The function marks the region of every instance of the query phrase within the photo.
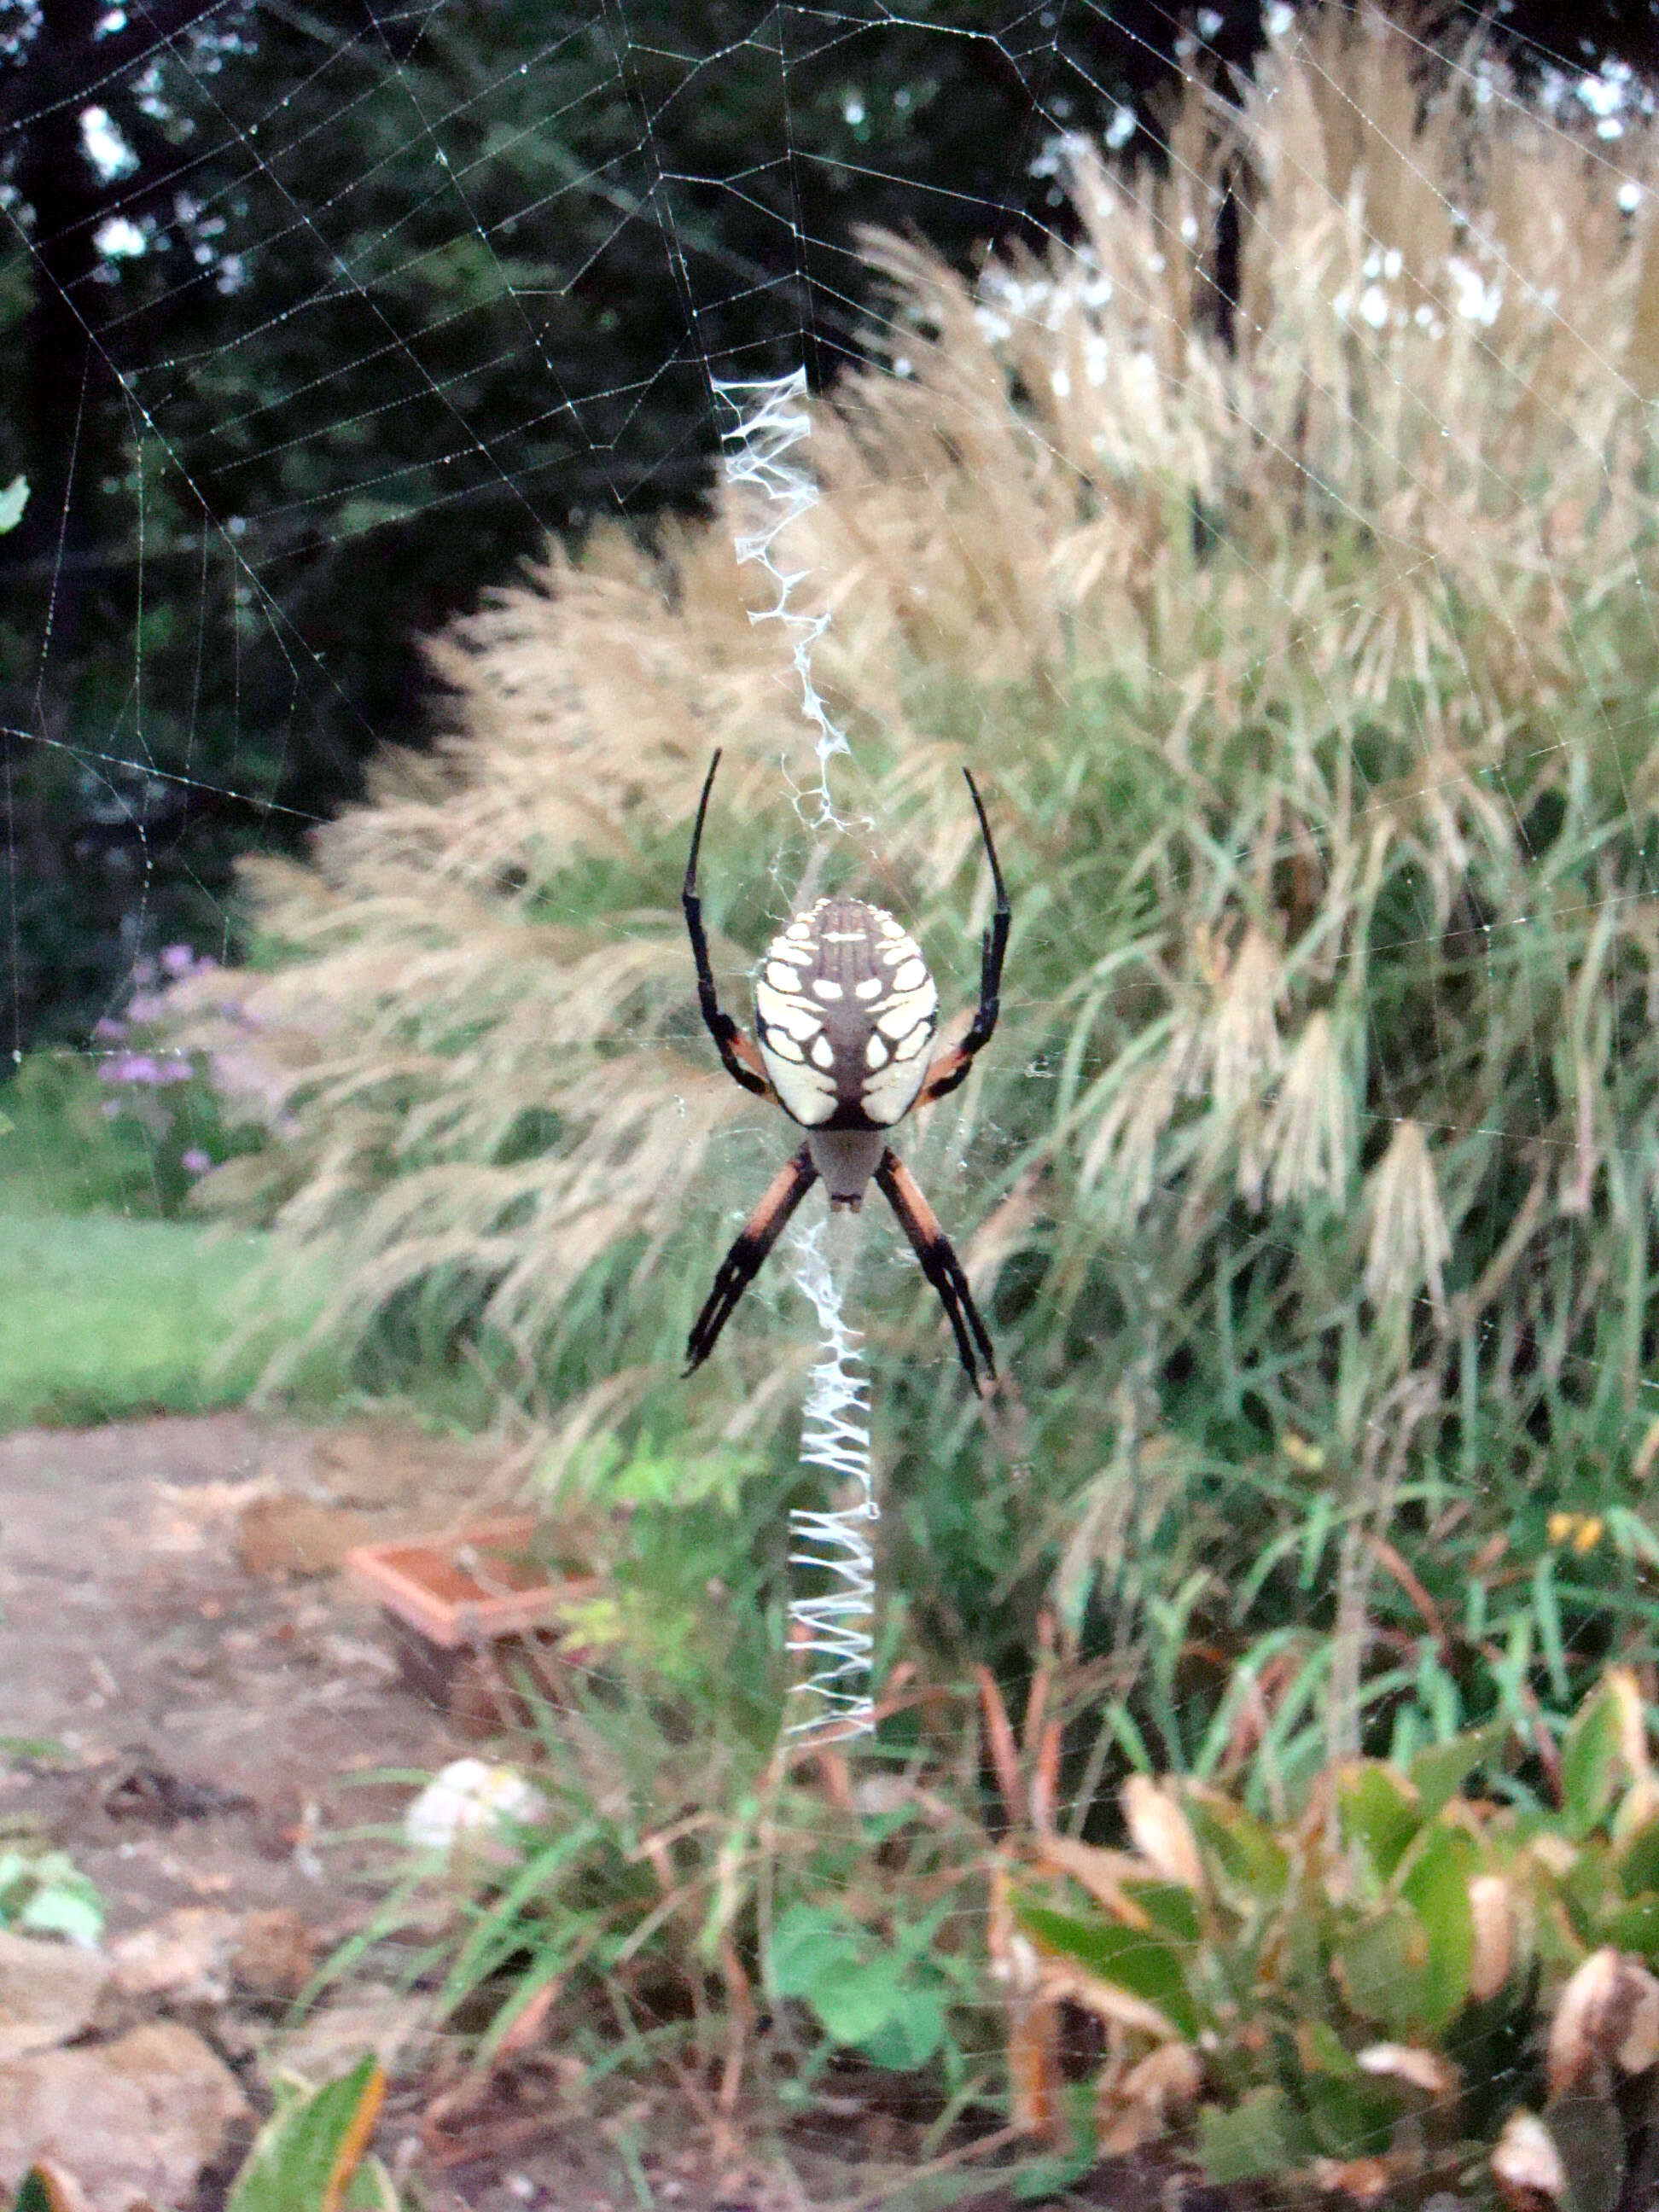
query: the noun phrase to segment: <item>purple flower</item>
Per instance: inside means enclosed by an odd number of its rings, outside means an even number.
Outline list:
[[[162,1085],[173,1085],[190,1080],[193,1071],[189,1062],[182,1058],[173,1058],[163,1062],[159,1068],[155,1080]]]
[[[159,1065],[153,1056],[144,1054],[125,1054],[116,1058],[112,1069],[106,1071],[106,1079],[133,1084],[155,1085],[163,1080]]]
[[[210,1156],[198,1147],[190,1147],[180,1155],[180,1164],[185,1171],[192,1176],[198,1176],[207,1172],[214,1165]]]
[[[105,1117],[112,1119],[116,1118],[121,1111],[121,1103],[113,1097],[101,1101],[101,1111]]]
[[[189,945],[177,944],[164,948],[160,954],[161,967],[167,975],[177,978],[190,975],[195,964],[195,955]]]
[[[100,1018],[94,1026],[94,1036],[106,1040],[118,1040],[126,1035],[125,1022],[109,1017]]]

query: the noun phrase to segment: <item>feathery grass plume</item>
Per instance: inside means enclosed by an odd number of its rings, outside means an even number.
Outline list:
[[[1437,1325],[1445,1325],[1444,1268],[1452,1254],[1452,1244],[1426,1141],[1419,1122],[1407,1118],[1400,1123],[1371,1179],[1371,1222],[1367,1246],[1364,1281],[1366,1297],[1378,1308],[1402,1304],[1425,1285]]]
[[[1263,1154],[1271,1161],[1269,1194],[1275,1207],[1323,1197],[1340,1210],[1345,1205],[1353,1146],[1353,1103],[1329,1014],[1321,1008],[1310,1015],[1289,1056],[1265,1132]],[[1260,1178],[1244,1193],[1253,1205],[1261,1202]]]
[[[1261,927],[1252,922],[1246,930],[1236,955],[1220,968],[1212,1023],[1210,1092],[1218,1113],[1234,1115],[1262,1084],[1278,1073],[1282,1052],[1274,1010],[1285,997],[1282,968],[1278,955]]]
[[[889,289],[873,362],[811,404],[817,505],[792,525],[788,554],[832,613],[813,671],[854,759],[836,766],[837,809],[860,821],[811,886],[874,896],[916,929],[949,1008],[971,1006],[992,892],[960,769],[984,790],[1015,903],[1000,1031],[963,1089],[904,1127],[902,1144],[964,1249],[975,1226],[998,1358],[1025,1389],[1036,1481],[1001,1466],[965,1407],[939,1308],[884,1217],[863,1217],[874,1259],[859,1315],[905,1510],[883,1521],[883,1587],[912,1593],[915,1634],[1025,1672],[1030,1607],[1110,1451],[1106,1407],[1133,1370],[1179,1449],[1182,1495],[1138,1536],[1137,1597],[1098,1600],[1078,1634],[1133,1655],[1109,1740],[1197,1760],[1238,1668],[1259,1686],[1279,1788],[1317,1765],[1334,1491],[1285,1460],[1291,1432],[1344,1468],[1406,1373],[1433,1383],[1409,1449],[1446,1506],[1370,1526],[1411,1577],[1365,1589],[1418,1636],[1417,1589],[1449,1621],[1545,1491],[1620,1479],[1659,1314],[1646,1223],[1659,1182],[1659,944],[1647,840],[1659,798],[1653,393],[1659,240],[1653,121],[1632,109],[1615,146],[1574,109],[1533,110],[1490,59],[1437,62],[1380,13],[1302,11],[1236,108],[1192,93],[1170,120],[1170,161],[1123,174],[1072,148],[1073,238],[994,259],[972,285],[913,240],[867,241]],[[727,1006],[746,1018],[744,975],[802,886],[803,732],[720,493],[710,521],[663,527],[649,550],[613,528],[509,586],[434,646],[454,731],[433,757],[383,765],[368,802],[318,834],[313,865],[249,870],[261,963],[180,993],[176,1034],[236,1083],[272,1139],[200,1190],[319,1256],[337,1289],[324,1327],[376,1377],[423,1358],[482,1358],[557,1437],[648,1429],[695,1452],[738,1439],[784,1484],[804,1334],[782,1271],[763,1273],[708,1371],[682,1387],[679,1352],[701,1292],[789,1133],[724,1078],[702,1027],[677,899],[696,788],[715,743],[726,753],[702,855],[713,957]],[[1435,1696],[1565,1711],[1588,1607],[1605,1635],[1646,1632],[1637,1552],[1606,1543],[1536,1619],[1528,1574],[1492,1582],[1484,1636],[1557,1656],[1506,1688],[1455,1682]],[[1428,1692],[1389,1679],[1367,1636],[1361,1730],[1443,1727]],[[1243,221],[1238,295],[1223,341],[1208,240],[1227,189]],[[1369,1242],[1346,1217],[1369,1172]]]

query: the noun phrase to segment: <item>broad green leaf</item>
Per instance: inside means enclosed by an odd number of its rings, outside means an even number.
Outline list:
[[[95,1947],[102,1938],[105,1917],[102,1900],[90,1885],[73,1887],[54,1884],[36,1891],[15,1917],[15,1925],[23,1932],[59,1935],[76,1943]]]
[[[1421,2016],[1430,2027],[1443,2025],[1460,2009],[1467,1998],[1474,1937],[1468,1883],[1479,1869],[1479,1845],[1464,1829],[1450,1825],[1440,1827],[1426,1839],[1401,1884],[1401,1893],[1419,1916],[1428,1941],[1427,1972]]]
[[[1083,1918],[1014,1898],[1013,1915],[1021,1929],[1054,1956],[1073,1960],[1099,1978],[1155,2006],[1185,2036],[1196,2037],[1201,2024],[1186,1981],[1182,1960],[1164,1938],[1100,1917]]]
[[[1355,2011],[1363,2018],[1376,2022],[1395,2038],[1408,2039],[1422,2024],[1425,1987],[1430,1954],[1429,1938],[1418,1915],[1400,1899],[1391,1899],[1342,1943],[1334,1962]]]
[[[0,534],[4,534],[15,528],[21,520],[29,495],[29,485],[25,477],[19,475],[0,491]]]
[[[1560,1878],[1558,1892],[1575,1933],[1588,1948],[1605,1941],[1601,1930],[1609,1914],[1617,1911],[1624,1893],[1615,1876],[1610,1853],[1594,1838],[1578,1850],[1570,1867]]]
[[[1659,1898],[1650,1896],[1613,1911],[1601,1919],[1597,1933],[1600,1940],[1642,1956],[1651,1968],[1659,1964]]]
[[[860,2048],[878,2063],[903,2069],[922,2064],[944,2039],[944,2016],[931,1968],[905,1960],[855,1923],[816,1906],[799,1905],[790,1908],[776,1923],[771,1951],[772,1983],[781,1996],[798,1997],[809,2004],[832,2042]]]
[[[1491,1728],[1463,1733],[1445,1741],[1424,1747],[1411,1761],[1408,1776],[1418,1794],[1422,1816],[1431,1820],[1448,1803],[1475,1770],[1493,1753],[1502,1741],[1502,1729]]]
[[[872,2063],[896,2071],[915,2070],[926,2064],[945,2041],[946,2026],[943,2005],[936,1991],[913,1984],[901,1990],[902,2000],[881,2028],[860,2040],[855,2048]]]
[[[770,1974],[773,1985],[781,1996],[810,1998],[817,1984],[825,1974],[836,1972],[848,1957],[857,1958],[861,1932],[842,1917],[805,1903],[790,1906],[775,1924],[769,1954]]]
[[[1391,1878],[1403,1855],[1422,1826],[1424,1814],[1413,1786],[1380,1765],[1369,1762],[1350,1767],[1342,1777],[1339,1790],[1345,1840],[1360,1844],[1378,1878],[1385,1882]]]
[[[1194,1795],[1185,1800],[1185,1808],[1205,1861],[1218,1863],[1230,1885],[1255,1902],[1271,1905],[1282,1894],[1289,1868],[1288,1856],[1265,1825],[1245,1809],[1220,1799]]]
[[[1607,1814],[1619,1787],[1622,1771],[1620,1750],[1620,1717],[1616,1702],[1609,1692],[1600,1690],[1586,1700],[1566,1729],[1561,1748],[1562,1798],[1570,1832],[1575,1838],[1583,1838]]]
[[[1199,2155],[1211,2179],[1220,2185],[1257,2179],[1282,2182],[1297,2161],[1300,2132],[1284,2091],[1276,2086],[1253,2090],[1230,2111],[1209,2106],[1200,2109],[1198,2123]]]
[[[1615,1863],[1620,1883],[1627,1897],[1635,1898],[1659,1890],[1659,1819],[1654,1820],[1626,1838],[1620,1850]]]
[[[1198,1902],[1190,1888],[1178,1882],[1126,1882],[1123,1890],[1124,1896],[1144,1911],[1158,1929],[1179,1946],[1191,1948],[1199,1942],[1200,1931]]]
[[[349,2183],[341,2201],[342,2212],[401,2212],[399,2200],[390,2174],[378,2156],[366,2157]]]
[[[340,2212],[362,2159],[385,2096],[385,2075],[372,2054],[347,2075],[286,2105],[263,2130],[228,2199],[228,2212]]]
[[[878,1951],[864,1957],[845,1956],[804,1994],[831,2039],[841,2045],[859,2045],[880,2034],[903,2008],[903,1991],[899,1966],[890,1952]]]
[[[1406,2101],[1396,2089],[1356,2071],[1345,2079],[1327,2072],[1310,2075],[1303,2084],[1310,2124],[1320,2151],[1328,2155],[1347,2160],[1386,2152],[1393,2127],[1401,2116]]]
[[[1323,2074],[1343,2079],[1357,2078],[1359,2071],[1355,2059],[1328,2021],[1314,2018],[1301,2024],[1295,2039],[1297,2059],[1306,2072]]]

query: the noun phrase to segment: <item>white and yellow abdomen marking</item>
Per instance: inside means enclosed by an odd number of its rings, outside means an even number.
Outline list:
[[[860,901],[826,898],[790,923],[769,947],[756,989],[758,1042],[784,1110],[805,1127],[890,1127],[909,1110],[922,1084],[938,1017],[938,994],[917,945],[890,913]]]

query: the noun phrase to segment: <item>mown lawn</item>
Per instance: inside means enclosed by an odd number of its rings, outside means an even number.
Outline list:
[[[282,1339],[302,1326],[307,1302],[301,1291],[286,1291],[258,1312],[255,1283],[267,1249],[263,1237],[179,1223],[94,1212],[70,1214],[0,1210],[0,1431],[37,1423],[83,1424],[153,1412],[199,1412],[243,1399]]]

